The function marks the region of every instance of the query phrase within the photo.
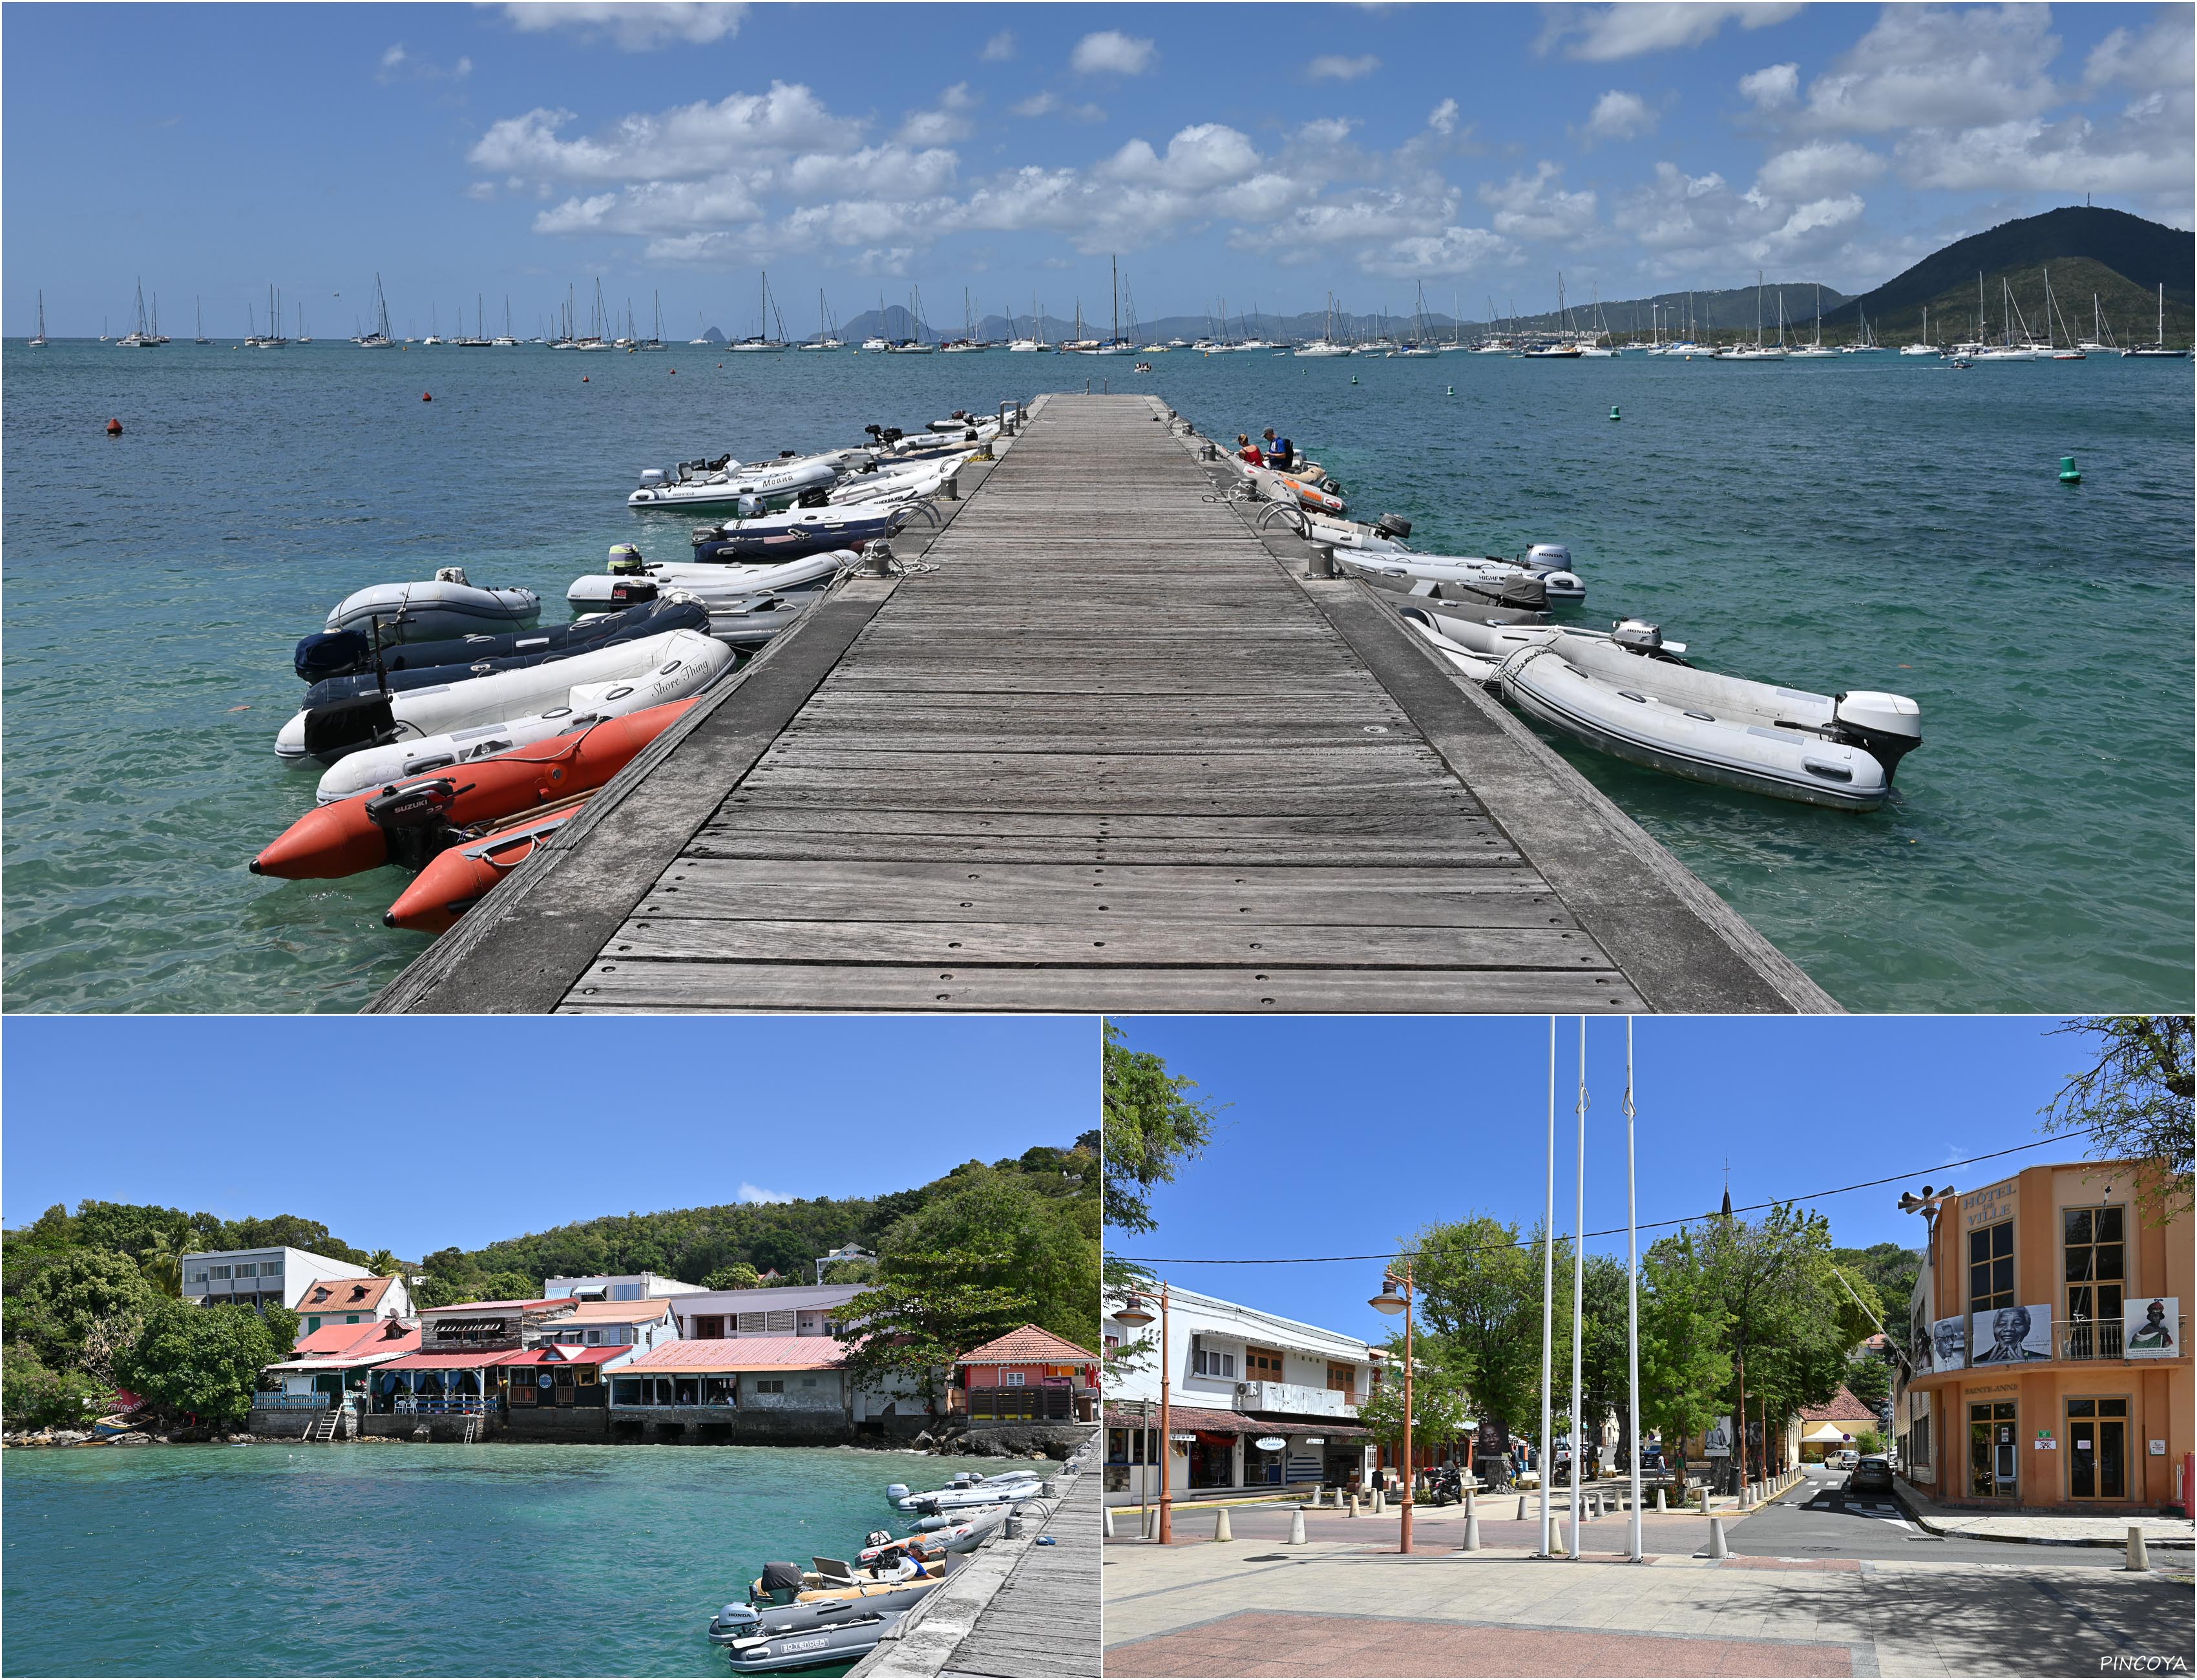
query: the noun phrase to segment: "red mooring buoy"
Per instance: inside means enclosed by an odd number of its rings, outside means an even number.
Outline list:
[[[119,419],[111,417],[104,428],[109,436],[118,436],[122,434],[124,429]]]
[[[421,400],[424,403],[432,403],[432,399],[431,393],[423,391]]]
[[[583,383],[589,382],[588,376],[583,375],[582,379]]]

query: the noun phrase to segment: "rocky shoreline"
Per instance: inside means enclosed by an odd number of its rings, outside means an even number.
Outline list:
[[[1087,1439],[1092,1426],[1033,1424],[971,1430],[924,1431],[910,1444],[913,1451],[930,1456],[1064,1460]],[[67,1428],[0,1432],[0,1449],[130,1446],[160,1445],[298,1445],[297,1438],[260,1436],[244,1432],[199,1428],[166,1431],[136,1430],[109,1435]],[[413,1445],[411,1441],[395,1436],[361,1435],[344,1444]]]

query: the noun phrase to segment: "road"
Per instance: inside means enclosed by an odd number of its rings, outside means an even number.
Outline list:
[[[2123,1567],[2126,1558],[2119,1550],[2082,1547],[2042,1547],[1986,1541],[1945,1539],[1923,1532],[1889,1494],[1847,1492],[1847,1473],[1805,1466],[1806,1480],[1777,1500],[1742,1521],[1727,1524],[1729,1548],[1736,1555],[1759,1557],[1862,1559],[1881,1561],[1920,1561],[2019,1566],[2046,1562],[2056,1567]]]

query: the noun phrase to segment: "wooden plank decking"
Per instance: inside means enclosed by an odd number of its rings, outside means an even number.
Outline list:
[[[1377,592],[1353,581],[1303,579],[1294,540],[1261,537],[1150,398],[1050,397],[926,551],[936,573],[843,585],[718,699],[629,771],[546,854],[488,899],[389,989],[376,1007],[400,1009],[1495,1011],[1823,1009],[1831,1000],[1520,723],[1424,656]]]
[[[1094,1464],[1065,1483],[1062,1498],[1041,1532],[1053,1544],[1031,1547],[948,1658],[941,1674],[997,1677],[1086,1677],[1101,1673],[1100,1477]]]

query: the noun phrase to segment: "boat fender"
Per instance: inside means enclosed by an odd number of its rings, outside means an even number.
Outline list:
[[[1887,785],[1892,782],[1898,763],[1906,754],[1922,744],[1919,704],[1908,697],[1872,691],[1848,691],[1834,698],[1834,729],[1824,732],[1831,739],[1866,750],[1882,764]]]
[[[342,698],[305,711],[304,748],[306,756],[326,758],[363,748],[385,744],[397,739],[391,698],[380,692]]]

